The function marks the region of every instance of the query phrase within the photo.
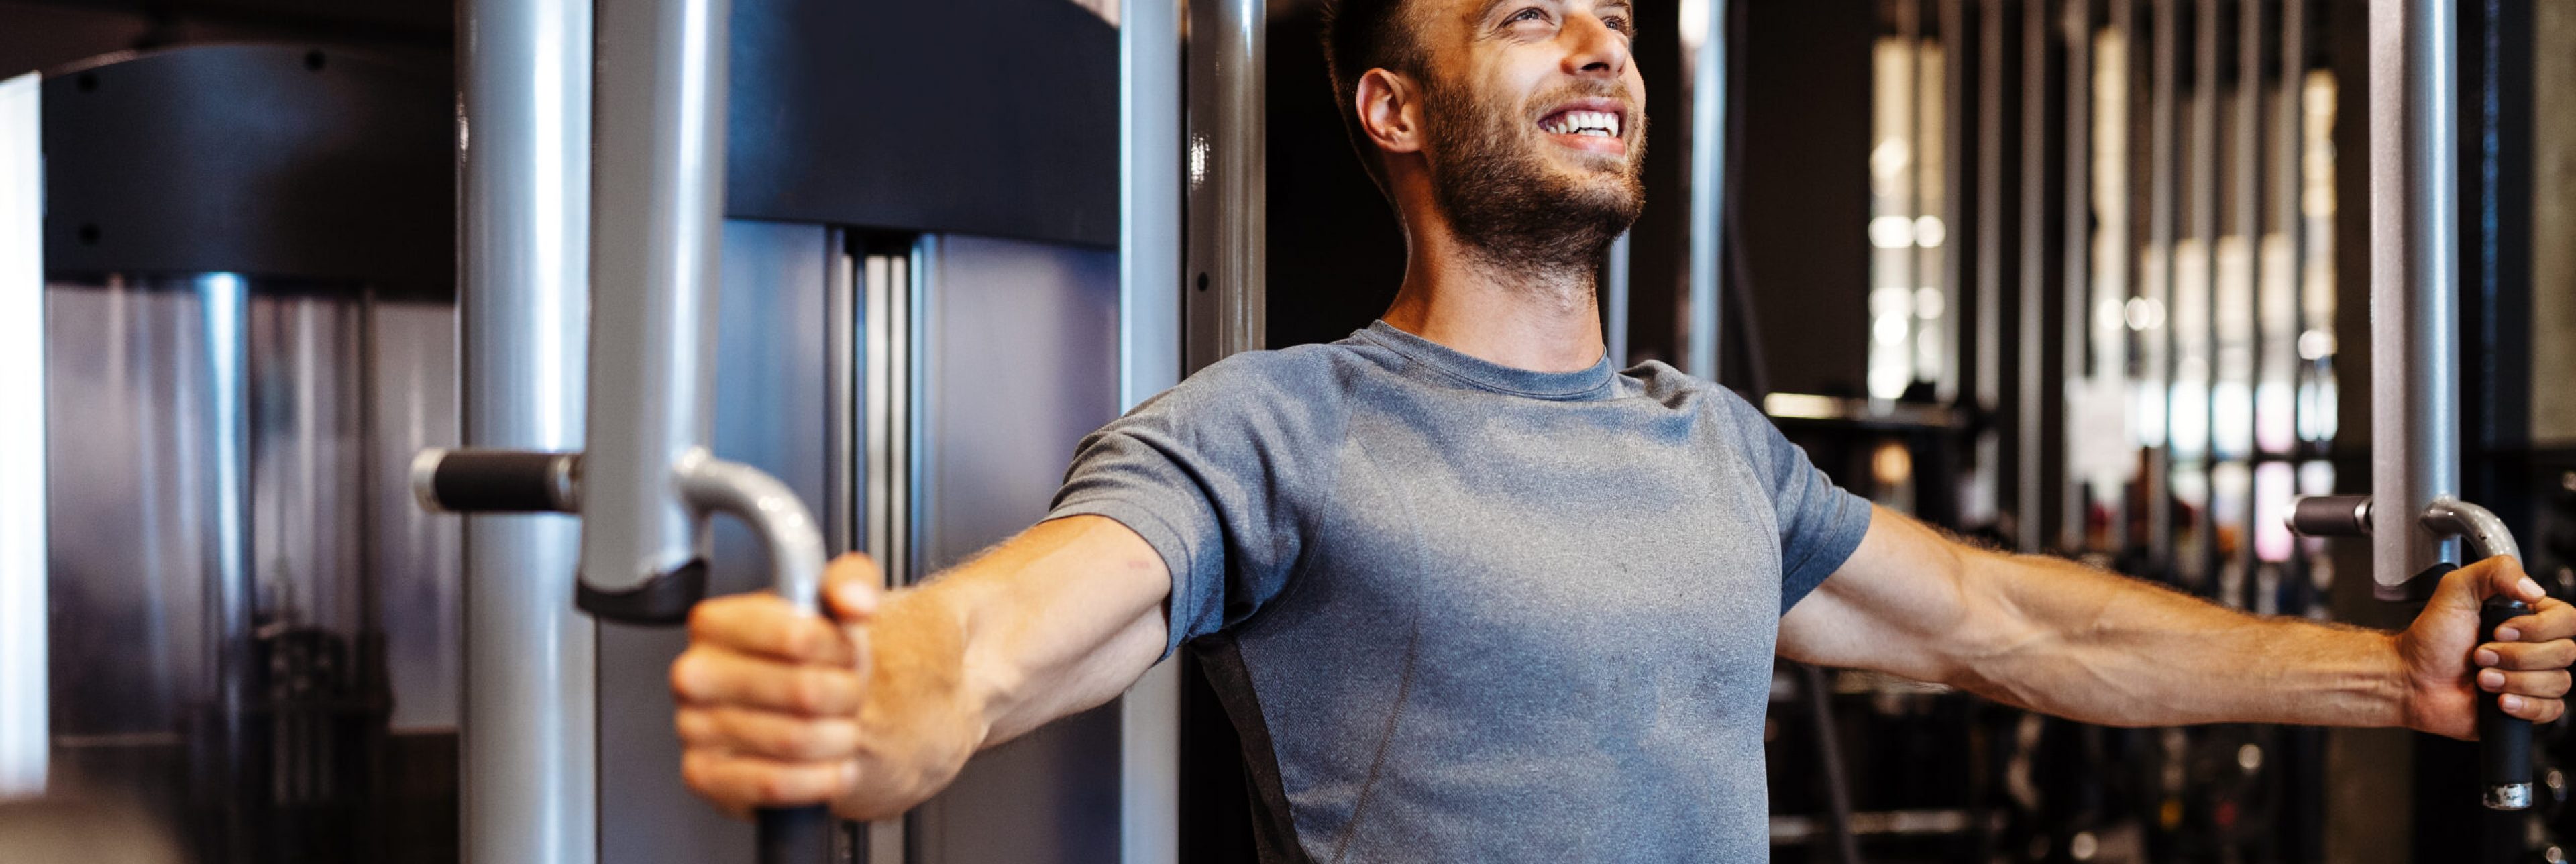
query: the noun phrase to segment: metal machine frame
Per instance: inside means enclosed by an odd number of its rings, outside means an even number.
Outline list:
[[[705,451],[717,225],[724,211],[725,0],[591,3],[495,0],[468,7],[477,37],[465,46],[465,183],[468,450],[426,453],[415,466],[416,491],[435,506],[466,511],[581,512],[580,579],[572,579],[570,525],[547,519],[475,517],[470,522],[466,833],[469,860],[591,862],[605,815],[597,811],[596,629],[562,601],[574,594],[583,609],[618,620],[671,621],[704,589],[705,517],[732,511],[761,529],[782,595],[815,600],[827,537],[794,495],[755,469],[715,459]],[[1130,8],[1120,29],[1121,252],[1120,394],[1131,405],[1177,381],[1181,368],[1181,79],[1184,71],[1179,5]],[[1132,863],[1177,861],[1177,674],[1169,663],[1148,674],[1122,706],[1121,858]],[[764,815],[762,860],[819,860],[830,833],[818,807],[791,821]],[[849,388],[870,400],[868,441],[833,441],[840,459],[919,457],[882,446],[900,407],[878,388]],[[832,338],[835,356],[913,350],[898,334],[842,333]],[[904,853],[902,826],[881,824],[853,852],[898,858]],[[832,524],[843,548],[855,545],[860,527],[841,512]],[[1256,311],[1259,297],[1231,287],[1213,296]],[[589,430],[620,429],[618,437],[584,439],[584,419],[569,407],[586,401]],[[830,302],[889,304],[902,298],[854,295]],[[836,365],[834,381],[856,386],[852,370]],[[889,356],[869,365],[869,375],[896,367]],[[880,458],[869,481],[894,478]]]

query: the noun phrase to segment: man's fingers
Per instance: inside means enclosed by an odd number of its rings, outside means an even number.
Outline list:
[[[692,644],[716,644],[737,651],[793,661],[851,666],[855,656],[844,633],[828,623],[802,613],[778,597],[768,594],[738,594],[711,599],[697,604],[688,619]]]
[[[2553,698],[2565,696],[2570,690],[2570,674],[2563,669],[2541,671],[2509,672],[2496,669],[2485,669],[2477,673],[2477,685],[2485,691],[2516,695]]]
[[[2541,724],[2555,722],[2564,712],[2564,700],[2555,698],[2534,698],[2508,694],[2497,697],[2501,708],[2507,715]]]
[[[855,776],[855,761],[793,763],[711,750],[691,749],[683,754],[682,769],[684,781],[694,791],[739,817],[750,808],[792,806],[829,802],[844,792]]]
[[[2497,642],[2479,646],[2475,659],[2478,666],[2514,671],[2529,671],[2563,669],[2576,663],[2576,640],[2557,639],[2543,642]]]
[[[874,615],[883,597],[884,573],[868,555],[850,552],[830,562],[825,574],[825,601],[836,618],[848,624],[866,620]]]
[[[2510,557],[2496,556],[2474,563],[2455,572],[2473,574],[2477,582],[2477,598],[2482,602],[2487,598],[2500,596],[2527,603],[2537,603],[2547,596],[2539,584],[2527,576],[2518,560]]]
[[[671,674],[672,691],[680,701],[709,707],[725,705],[811,716],[848,716],[857,710],[863,690],[862,678],[853,669],[814,665],[795,665],[714,648],[692,647],[673,663]]]
[[[2553,598],[2539,601],[2533,613],[2509,619],[2498,626],[2498,633],[2513,633],[2509,641],[2536,642],[2576,637],[2576,607]],[[2486,638],[2508,639],[2504,636],[2489,634]]]
[[[739,708],[683,706],[676,713],[675,728],[685,746],[798,762],[829,761],[850,758],[856,754],[859,737],[856,721],[845,717],[812,718]]]

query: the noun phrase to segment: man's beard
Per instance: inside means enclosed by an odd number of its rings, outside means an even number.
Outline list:
[[[1641,111],[1629,110],[1625,122],[1634,126],[1624,171],[1597,171],[1600,177],[1577,179],[1547,165],[1530,116],[1516,107],[1479,99],[1474,93],[1433,83],[1425,91],[1432,159],[1428,160],[1435,199],[1459,238],[1481,262],[1505,271],[1532,275],[1588,273],[1601,262],[1607,246],[1636,221],[1643,204],[1642,163],[1645,119]],[[1624,96],[1624,90],[1598,87],[1569,87],[1550,93],[1547,105],[1586,95]]]

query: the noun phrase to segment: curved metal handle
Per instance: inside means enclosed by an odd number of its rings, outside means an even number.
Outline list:
[[[2480,756],[2484,806],[2497,810],[2522,810],[2531,807],[2533,792],[2530,722],[2505,714],[2494,697],[2481,694],[2479,709]],[[2422,516],[2423,525],[2438,534],[2459,536],[2468,548],[2470,561],[2500,556],[2521,559],[2518,545],[2500,518],[2484,507],[2444,496],[2433,501]],[[2481,609],[2480,641],[2487,640],[2504,621],[2533,611],[2530,605],[2504,597],[2491,598]]]
[[[2478,721],[2483,805],[2494,810],[2522,810],[2530,807],[2533,797],[2530,722],[2504,714],[2495,697],[2480,695]],[[2522,560],[2518,544],[2501,519],[2484,507],[2447,496],[2434,499],[2419,517],[2421,524],[2436,536],[2462,538],[2471,561],[2500,556]],[[2372,497],[2363,495],[2307,496],[2296,500],[2287,521],[2295,532],[2309,536],[2370,536],[2371,530]],[[2532,606],[2506,597],[2491,598],[2481,609],[2480,641],[2487,640],[2504,621],[2531,612]],[[2425,573],[2437,576],[2454,568],[2444,563]]]
[[[789,487],[758,468],[713,457],[701,448],[689,452],[674,469],[681,497],[700,514],[726,513],[737,517],[753,528],[769,554],[775,592],[808,615],[827,615],[821,594],[827,547],[818,525],[804,504]],[[757,861],[761,864],[819,864],[830,850],[832,817],[825,804],[786,808],[762,808],[756,812]]]
[[[2453,498],[2444,497],[2434,500],[2421,517],[2423,525],[2438,534],[2458,536],[2468,545],[2471,561],[2500,556],[2523,560],[2518,545],[2501,519],[2491,511],[2481,506]]]
[[[826,546],[817,522],[791,488],[756,467],[713,457],[702,448],[689,451],[673,469],[682,500],[702,514],[728,514],[740,519],[754,530],[770,557],[774,590],[804,613],[816,615],[825,614],[821,601],[822,574],[827,560]]]

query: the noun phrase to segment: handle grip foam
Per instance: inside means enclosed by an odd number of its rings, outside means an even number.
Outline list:
[[[2498,696],[2480,692],[2478,721],[2481,770],[2485,806],[2498,810],[2524,810],[2532,804],[2532,765],[2531,722],[2504,713],[2498,702]],[[2494,638],[2495,629],[2506,620],[2531,612],[2532,606],[2501,597],[2491,599],[2481,608],[2480,642]]]

